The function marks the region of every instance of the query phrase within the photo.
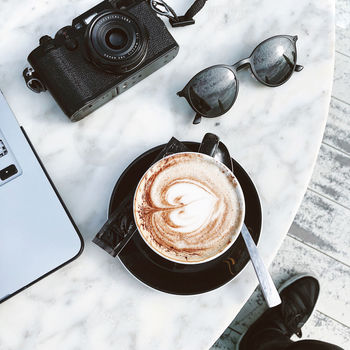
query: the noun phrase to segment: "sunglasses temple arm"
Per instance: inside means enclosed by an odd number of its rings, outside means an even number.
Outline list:
[[[193,121],[193,124],[196,125],[200,123],[202,118],[202,115],[200,113],[196,113],[196,115]],[[186,86],[184,89],[176,93],[180,97],[186,97]]]
[[[304,66],[300,65],[297,64],[295,67],[294,71],[297,72],[299,72],[303,70],[304,68]]]
[[[180,97],[185,97],[185,88],[182,90],[177,92],[177,95]]]
[[[197,113],[193,121],[194,126],[195,125],[200,124],[200,121],[201,123],[202,118],[201,114]]]

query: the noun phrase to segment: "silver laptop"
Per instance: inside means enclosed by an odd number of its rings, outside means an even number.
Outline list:
[[[83,248],[83,239],[58,194],[29,141],[23,129],[19,125],[5,100],[0,91],[0,303],[79,256]]]

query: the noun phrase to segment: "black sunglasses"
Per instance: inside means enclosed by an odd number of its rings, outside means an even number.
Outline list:
[[[233,105],[237,97],[239,89],[239,83],[235,73],[244,68],[249,67],[257,80],[263,84],[270,87],[276,87],[285,83],[290,78],[294,71],[300,72],[304,67],[296,64],[297,57],[296,43],[298,36],[278,35],[265,40],[257,46],[249,57],[239,61],[233,65],[217,65],[207,68],[200,72],[192,78],[182,91],[178,92],[178,96],[186,98],[188,102],[196,113],[193,124],[199,124],[202,117],[212,118],[221,116],[227,112]]]

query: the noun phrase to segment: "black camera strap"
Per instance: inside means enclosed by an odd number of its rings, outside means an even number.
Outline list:
[[[158,14],[169,18],[170,23],[173,27],[177,27],[190,25],[195,23],[195,20],[193,18],[204,6],[207,0],[195,0],[193,4],[183,16],[177,16],[176,12],[163,0],[150,0],[150,4],[153,10]]]

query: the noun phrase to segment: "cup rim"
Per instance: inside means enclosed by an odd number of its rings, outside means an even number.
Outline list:
[[[219,257],[224,254],[227,250],[231,248],[239,236],[244,223],[245,215],[245,198],[240,183],[235,175],[227,166],[208,154],[191,151],[184,152],[180,152],[169,155],[160,159],[149,167],[144,173],[138,182],[138,183],[133,196],[133,214],[134,220],[138,233],[149,248],[158,255],[163,258],[169,261],[180,264],[192,265],[196,265],[206,263],[211,261]],[[136,195],[140,186],[140,185],[147,173],[161,161],[163,160],[181,154],[193,154],[198,155],[205,158],[215,163],[220,167],[222,167],[233,177],[236,182],[237,186],[235,188],[236,193],[238,194],[241,212],[241,217],[240,222],[236,229],[232,239],[230,243],[224,249],[220,251],[216,254],[206,259],[199,261],[186,261],[174,259],[167,256],[163,254],[159,251],[154,248],[146,239],[142,233],[137,221],[135,213],[135,207]]]

